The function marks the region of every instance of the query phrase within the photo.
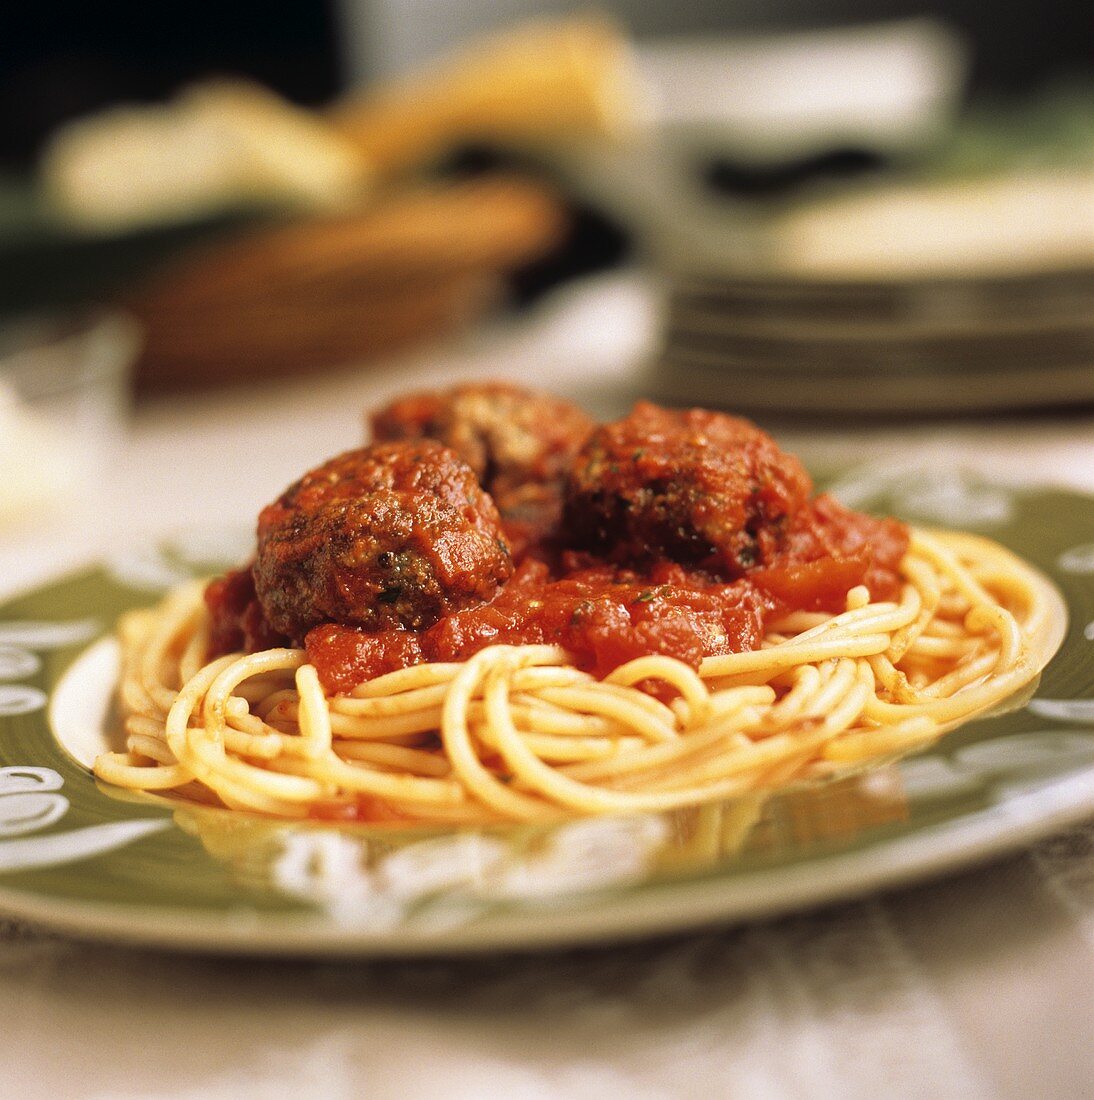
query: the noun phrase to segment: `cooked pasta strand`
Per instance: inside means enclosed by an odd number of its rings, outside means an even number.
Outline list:
[[[980,538],[916,531],[902,567],[904,587],[899,600],[874,604],[863,587],[850,590],[841,615],[800,612],[782,618],[756,651],[708,657],[697,670],[666,656],[640,656],[598,681],[555,646],[490,646],[461,663],[423,664],[377,677],[345,694],[329,694],[301,649],[277,649],[202,662],[208,643],[208,618],[199,584],[171,593],[158,608],[130,613],[119,625],[123,656],[119,699],[125,716],[126,752],[102,754],[94,770],[105,783],[275,816],[303,817],[321,804],[364,814],[378,800],[397,818],[452,826],[697,805],[820,776],[927,745],[958,722],[997,706],[1038,675],[1054,644],[1053,595],[1046,582],[1007,551]]]

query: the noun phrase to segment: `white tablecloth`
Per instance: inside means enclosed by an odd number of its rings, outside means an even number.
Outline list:
[[[754,926],[622,947],[532,956],[446,961],[352,963],[215,960],[88,946],[0,918],[0,1095],[29,1100],[62,1097],[176,1100],[384,1097],[917,1097],[1077,1097],[1094,1093],[1094,827],[1092,822],[1007,860],[950,879]],[[449,350],[327,380],[150,403],[139,409],[117,470],[88,517],[51,521],[0,539],[0,590],[11,593],[100,552],[193,523],[238,527],[308,466],[361,439],[361,409],[403,389],[466,377],[506,377],[576,395],[604,414],[619,410],[636,391],[639,365],[656,332],[656,301],[640,278],[623,277],[575,288],[523,322]],[[928,458],[971,466],[998,480],[1056,481],[1094,490],[1094,419],[1063,417],[913,428],[783,432],[781,440],[810,462]]]

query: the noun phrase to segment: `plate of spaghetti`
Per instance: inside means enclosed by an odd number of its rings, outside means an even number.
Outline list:
[[[0,654],[27,682],[0,689],[0,721],[9,725],[0,780],[0,905],[87,934],[221,950],[391,952],[501,949],[639,935],[776,911],[914,878],[1013,847],[1094,809],[1092,546],[1086,544],[1094,503],[1076,494],[1015,492],[974,531],[950,531],[906,513],[891,483],[861,512],[818,490],[800,462],[749,421],[721,413],[640,403],[623,419],[599,424],[562,399],[490,382],[407,396],[368,416],[365,441],[312,468],[258,512],[256,533],[243,561],[214,563],[175,548],[161,559],[160,593],[115,561],[0,610]]]

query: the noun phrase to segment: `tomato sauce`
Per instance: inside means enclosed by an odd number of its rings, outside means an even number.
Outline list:
[[[567,649],[577,666],[600,677],[635,657],[653,654],[669,655],[696,668],[704,657],[753,650],[760,644],[766,625],[794,610],[840,612],[849,588],[866,583],[874,600],[893,599],[899,591],[898,565],[907,548],[907,529],[896,520],[880,520],[853,512],[822,495],[795,518],[784,549],[773,564],[729,583],[696,569],[665,561],[638,573],[576,553],[563,554],[555,564],[528,557],[492,602],[446,616],[425,632],[388,631],[370,633],[331,623],[310,630],[304,643],[326,689],[345,692],[369,678],[422,662],[461,661],[492,644],[555,644]]]
[[[439,662],[460,661],[493,644],[550,644],[565,647],[578,666],[601,676],[636,656],[665,653],[695,666],[708,653],[736,652],[756,647],[762,634],[765,605],[762,593],[748,583],[720,584],[670,564],[644,578],[606,565],[578,569],[554,579],[545,563],[528,559],[492,602],[444,617],[424,633],[383,632],[371,634],[331,623],[312,629],[305,640],[308,654],[326,688],[343,692],[373,676],[422,661]]]
[[[844,597],[850,588],[864,584],[875,601],[897,599],[901,585],[899,566],[908,548],[909,532],[905,524],[891,518],[876,518],[850,510],[828,495],[820,495],[797,513],[785,531],[782,547],[770,564],[747,573],[748,579],[763,590],[771,602],[773,618],[798,610],[835,613],[843,610]]]
[[[241,651],[252,652],[289,645],[290,640],[277,632],[268,622],[256,594],[252,567],[231,570],[222,576],[214,578],[206,587],[204,598],[211,617],[210,640],[210,657]]]
[[[898,567],[908,545],[907,529],[896,520],[874,518],[850,511],[831,498],[822,495],[798,512],[785,535],[783,549],[770,564],[729,583],[695,567],[664,561],[638,571],[601,561],[586,552],[527,557],[492,601],[447,615],[425,631],[389,630],[370,632],[332,622],[312,628],[303,643],[327,690],[343,692],[372,677],[423,662],[461,661],[492,644],[552,644],[564,647],[578,666],[600,677],[634,657],[663,653],[697,668],[703,657],[751,650],[758,646],[767,624],[795,610],[840,612],[848,589],[865,583],[875,600],[894,599],[900,588]],[[216,653],[292,644],[268,625],[255,595],[250,569],[242,569],[211,582],[205,597],[213,620],[212,649]]]
[[[573,446],[546,472],[526,465],[530,454],[557,455],[553,429],[536,430],[542,418],[529,413],[517,435],[495,406],[484,435],[473,417],[453,437],[453,444],[470,441],[480,475],[493,485],[503,466],[515,480],[503,487],[507,503],[500,517],[469,466],[456,453],[418,439],[351,451],[313,470],[262,513],[257,564],[219,578],[207,587],[212,654],[303,644],[326,689],[344,692],[375,676],[423,662],[461,662],[491,644],[562,646],[578,666],[600,677],[637,656],[668,655],[696,668],[705,657],[754,650],[771,624],[793,611],[841,612],[849,589],[864,584],[875,601],[896,598],[909,531],[899,521],[862,516],[824,495],[811,499],[812,484],[800,463],[749,422],[702,410],[675,412],[640,403],[628,419],[597,428],[582,446],[588,423],[581,413],[571,428]],[[271,523],[282,541],[270,545]]]

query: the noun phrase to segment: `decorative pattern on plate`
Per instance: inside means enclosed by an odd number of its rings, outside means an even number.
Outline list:
[[[0,840],[0,871],[28,870],[72,862],[113,850],[149,833],[165,827],[166,822],[137,820],[109,823],[31,839]],[[0,838],[19,837],[46,829],[64,817],[70,806],[68,798],[58,793],[64,782],[61,776],[49,767],[0,767]]]
[[[667,838],[668,825],[661,817],[640,817],[593,819],[565,825],[548,835],[545,843],[529,852],[516,850],[498,838],[471,833],[420,840],[378,857],[369,866],[368,844],[342,833],[323,830],[285,833],[271,866],[271,882],[284,893],[325,908],[334,919],[344,924],[388,928],[412,922],[440,927],[466,922],[483,913],[491,903],[516,900],[545,907],[589,890],[605,890],[641,881],[649,874]]]
[[[35,675],[41,669],[41,661],[34,653],[17,646],[5,644],[0,646],[0,680],[16,680]]]
[[[80,644],[90,640],[103,629],[101,622],[93,617],[78,620],[57,622],[15,620],[0,622],[0,643],[37,650],[54,650]]]
[[[75,862],[111,851],[166,826],[166,822],[142,820],[110,822],[42,836],[27,837],[57,824],[68,812],[71,802],[60,792],[66,780],[53,768],[34,765],[10,765],[0,768],[0,838],[21,838],[0,840],[0,872],[26,871]],[[0,624],[0,638],[8,639],[0,648],[0,679],[28,678],[41,673],[42,661],[24,645],[47,651],[82,643],[97,633],[97,620],[84,619],[73,621],[11,621]],[[48,693],[33,685],[0,685],[0,718],[28,715],[43,710],[48,702]]]
[[[213,572],[225,564],[243,561],[253,549],[253,532],[241,527],[220,528],[188,528],[177,531],[168,538],[152,540],[110,555],[105,564],[112,578],[122,584],[139,591],[150,592],[163,592],[194,577]]]
[[[1094,574],[1094,543],[1087,543],[1082,545],[1072,547],[1061,554],[1058,560],[1059,567],[1064,571],[1077,574]]]
[[[847,472],[827,489],[851,508],[887,510],[910,522],[926,523],[959,529],[991,530],[1012,522],[1015,512],[1017,490],[984,484],[973,475],[960,469],[910,468],[905,464],[876,464]]]
[[[0,686],[0,717],[17,715],[30,713],[44,708],[48,700],[48,696],[37,688],[25,686]]]

